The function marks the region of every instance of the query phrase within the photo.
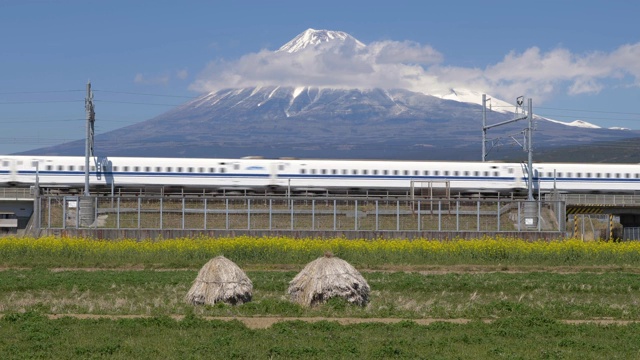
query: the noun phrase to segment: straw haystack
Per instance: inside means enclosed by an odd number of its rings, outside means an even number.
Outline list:
[[[363,306],[367,304],[369,300],[370,287],[366,281],[362,276],[355,268],[345,261],[329,253],[322,257],[317,259],[308,264],[289,284],[288,293],[292,301],[300,304],[304,306],[311,306],[323,303],[329,299],[335,297],[341,297],[345,299],[350,303]]]
[[[196,305],[212,305],[218,302],[223,302],[234,305],[251,301],[253,285],[251,281],[242,270],[233,262],[222,256],[217,256],[205,264],[199,272],[191,288],[187,294],[185,299],[188,303]]]

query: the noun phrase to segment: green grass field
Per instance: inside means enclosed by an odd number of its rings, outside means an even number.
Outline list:
[[[420,263],[418,254],[401,254],[415,250],[414,244],[371,244],[350,248],[354,243],[321,243],[342,246],[345,260],[362,265],[360,270],[372,289],[367,307],[355,307],[337,298],[315,308],[305,308],[290,302],[285,293],[289,282],[322,247],[309,242],[291,251],[291,243],[279,238],[268,252],[262,242],[243,248],[238,244],[228,257],[242,266],[254,284],[253,301],[242,305],[191,306],[183,300],[200,267],[214,254],[212,247],[190,247],[189,240],[134,244],[110,244],[88,241],[67,242],[48,239],[42,242],[0,241],[0,359],[100,359],[159,359],[297,358],[302,359],[378,359],[382,358],[443,359],[640,359],[640,269],[636,245],[556,244],[540,248],[539,244],[508,246],[480,240],[472,244],[443,244],[456,251],[437,250],[447,257],[440,263],[427,245],[421,250],[426,261]]]

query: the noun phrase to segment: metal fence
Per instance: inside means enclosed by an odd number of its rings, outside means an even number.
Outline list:
[[[116,196],[95,196],[87,198],[75,196],[47,196],[38,197],[36,211],[36,226],[45,229],[78,229],[82,228],[115,229],[247,230],[368,231],[464,231],[487,232],[542,231],[565,231],[565,204],[560,201],[543,201],[467,199],[391,199],[331,197],[222,197]]]

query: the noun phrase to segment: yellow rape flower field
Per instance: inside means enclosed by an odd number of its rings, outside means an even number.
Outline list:
[[[11,237],[0,238],[0,256],[2,266],[121,266],[125,265],[179,267],[200,266],[203,262],[217,255],[223,255],[240,264],[305,264],[328,251],[360,267],[377,268],[392,265],[445,265],[460,264],[543,265],[552,266],[575,265],[595,265],[632,266],[640,262],[640,242],[584,242],[577,239],[532,242],[514,238],[486,238],[467,240],[436,241],[427,239],[409,240],[354,240],[342,238],[326,239],[299,239],[288,237],[251,237],[240,236],[213,238],[208,237],[148,240],[139,241],[131,239],[114,240],[56,237],[29,238]]]

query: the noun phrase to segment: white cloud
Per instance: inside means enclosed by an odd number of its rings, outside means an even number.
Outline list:
[[[209,63],[191,86],[192,90],[207,92],[228,88],[274,85],[283,86],[308,86],[342,88],[402,88],[432,94],[445,94],[452,88],[465,88],[476,91],[489,93],[499,97],[510,98],[515,94],[522,94],[540,101],[558,92],[570,94],[596,93],[602,90],[613,81],[640,86],[640,43],[624,45],[610,53],[598,52],[577,55],[562,47],[545,52],[534,46],[520,53],[510,52],[500,62],[481,68],[471,68],[447,66],[441,53],[429,46],[412,42],[384,41],[372,43],[364,47],[355,46],[354,42],[328,42],[293,53],[263,50],[257,53],[248,54],[235,61],[229,62],[221,60]]]

